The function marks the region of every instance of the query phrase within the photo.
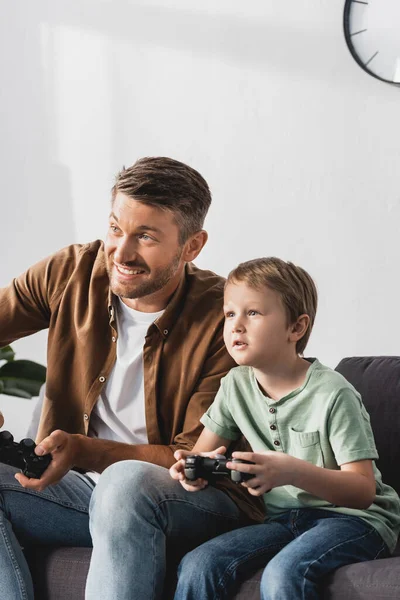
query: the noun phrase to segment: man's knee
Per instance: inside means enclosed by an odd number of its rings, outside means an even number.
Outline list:
[[[115,527],[124,522],[125,526],[136,519],[140,515],[144,516],[147,510],[148,515],[154,512],[154,508],[162,498],[165,491],[174,483],[169,474],[168,470],[162,467],[148,463],[132,460],[116,462],[106,469],[101,476],[95,488],[90,505],[90,515],[92,522],[98,519],[104,524]]]

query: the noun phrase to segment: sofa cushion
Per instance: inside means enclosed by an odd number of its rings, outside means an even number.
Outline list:
[[[85,595],[85,587],[92,550],[91,548],[71,547],[42,547],[38,546],[33,548],[27,553],[27,557],[34,582],[35,592],[35,598],[42,600],[83,600]]]
[[[34,555],[30,556],[30,564],[35,583],[35,598],[42,600],[83,600],[86,580],[92,550],[88,548],[43,548],[36,548]],[[345,566],[339,569],[329,577],[324,588],[323,600],[392,600],[400,598],[400,543],[396,550],[395,557]],[[234,597],[234,600],[260,600],[259,586],[263,569],[262,568],[243,583]]]
[[[392,356],[383,356],[379,357],[352,357],[341,360],[336,369],[358,390],[362,397],[365,406],[370,415],[377,448],[379,453],[379,458],[376,462],[378,468],[381,472],[383,481],[391,486],[400,494],[400,445],[399,441],[400,427],[400,357]]]
[[[391,558],[348,565],[338,569],[328,578],[323,588],[322,600],[398,600],[400,596],[400,557]],[[242,584],[233,600],[260,600],[259,586],[263,570],[261,569]]]

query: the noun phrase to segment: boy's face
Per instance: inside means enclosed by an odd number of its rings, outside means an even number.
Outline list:
[[[292,328],[288,323],[287,315],[281,299],[278,293],[265,286],[261,289],[255,289],[242,282],[228,284],[225,289],[224,302],[225,323],[224,328],[224,340],[228,351],[237,364],[249,366],[260,369],[277,364],[291,356],[295,350],[295,344],[291,339]]]

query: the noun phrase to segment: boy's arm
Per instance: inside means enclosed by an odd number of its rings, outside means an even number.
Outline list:
[[[232,440],[222,437],[214,433],[208,429],[204,428],[190,454],[197,454],[205,452],[210,452],[214,450],[219,447],[224,447],[226,452],[226,448],[231,444]],[[177,450],[174,455],[176,458],[181,451]]]
[[[262,453],[235,452],[232,457],[253,461],[255,465],[228,463],[226,467],[243,472],[255,474],[254,478],[242,484],[247,487],[252,495],[258,496],[275,487],[286,485],[292,485],[308,492],[332,504],[349,508],[364,509],[368,508],[374,500],[376,492],[376,485],[371,460],[362,460],[345,464],[341,466],[340,470],[334,470],[316,466],[308,462],[280,452],[267,451]]]

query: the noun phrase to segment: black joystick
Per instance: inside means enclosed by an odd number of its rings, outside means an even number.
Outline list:
[[[22,440],[18,443],[14,442],[13,435],[8,431],[2,431],[0,434],[0,462],[20,469],[24,475],[30,478],[35,478],[39,479],[53,458],[50,454],[42,456],[37,456],[34,451],[36,444],[32,439],[27,438]]]
[[[187,480],[193,481],[199,478],[210,480],[217,476],[229,476],[233,482],[238,483],[249,480],[255,476],[254,474],[244,473],[234,470],[229,469],[225,466],[227,462],[251,464],[256,464],[252,462],[245,460],[233,458],[227,458],[222,455],[218,455],[214,458],[207,457],[203,457],[196,455],[190,455],[186,457],[185,464],[184,473]]]

